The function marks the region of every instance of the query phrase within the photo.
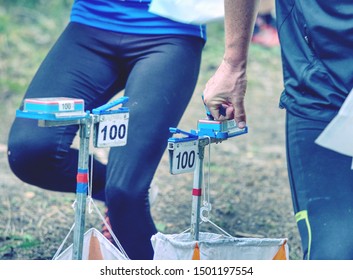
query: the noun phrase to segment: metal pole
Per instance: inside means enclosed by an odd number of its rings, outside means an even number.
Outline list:
[[[78,164],[77,183],[76,192],[75,215],[75,224],[73,242],[73,260],[82,260],[83,243],[85,226],[85,216],[86,208],[89,177],[88,175],[89,157],[89,142],[91,129],[92,119],[88,116],[87,118],[83,119],[80,125],[80,138],[79,157]]]
[[[191,223],[191,235],[194,240],[199,240],[199,233],[200,215],[201,197],[202,193],[203,175],[203,164],[205,144],[206,146],[209,142],[209,139],[200,139],[198,146],[198,156],[196,159],[196,163],[194,173],[194,177],[192,195],[192,200]]]

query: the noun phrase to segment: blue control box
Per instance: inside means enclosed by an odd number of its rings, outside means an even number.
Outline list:
[[[52,113],[73,112],[80,112],[80,113],[84,112],[84,99],[79,99],[63,97],[57,97],[55,98],[29,98],[24,100],[23,111],[30,112]]]

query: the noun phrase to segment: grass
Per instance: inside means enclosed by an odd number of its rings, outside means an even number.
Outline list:
[[[6,143],[9,126],[14,117],[15,110],[19,105],[31,79],[39,65],[67,22],[69,14],[69,1],[55,1],[55,3],[50,1],[5,1],[4,5],[0,7],[0,110],[2,114],[2,126],[0,126],[0,143]]]
[[[40,242],[35,236],[27,234],[23,234],[25,235],[12,235],[8,236],[5,240],[1,240],[2,244],[0,247],[0,254],[9,250],[10,248],[14,250],[19,249],[28,249],[40,245]]]

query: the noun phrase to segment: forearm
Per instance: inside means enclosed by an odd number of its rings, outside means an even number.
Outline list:
[[[246,117],[244,105],[244,99],[247,85],[246,70],[248,52],[260,0],[225,0],[225,49],[223,61],[220,65],[216,72],[207,83],[204,93],[204,100],[213,117],[218,120],[229,119],[233,118],[241,129],[246,126]],[[221,106],[226,109],[226,115],[222,116],[219,110]]]
[[[256,17],[260,0],[224,0],[225,10],[225,48],[224,61],[236,68],[243,69],[246,67],[247,56]]]

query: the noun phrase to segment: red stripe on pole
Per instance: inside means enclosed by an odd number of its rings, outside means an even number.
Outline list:
[[[78,173],[77,176],[77,183],[88,183],[88,173]]]
[[[192,191],[192,195],[195,196],[201,196],[201,193],[202,189],[193,189]]]

